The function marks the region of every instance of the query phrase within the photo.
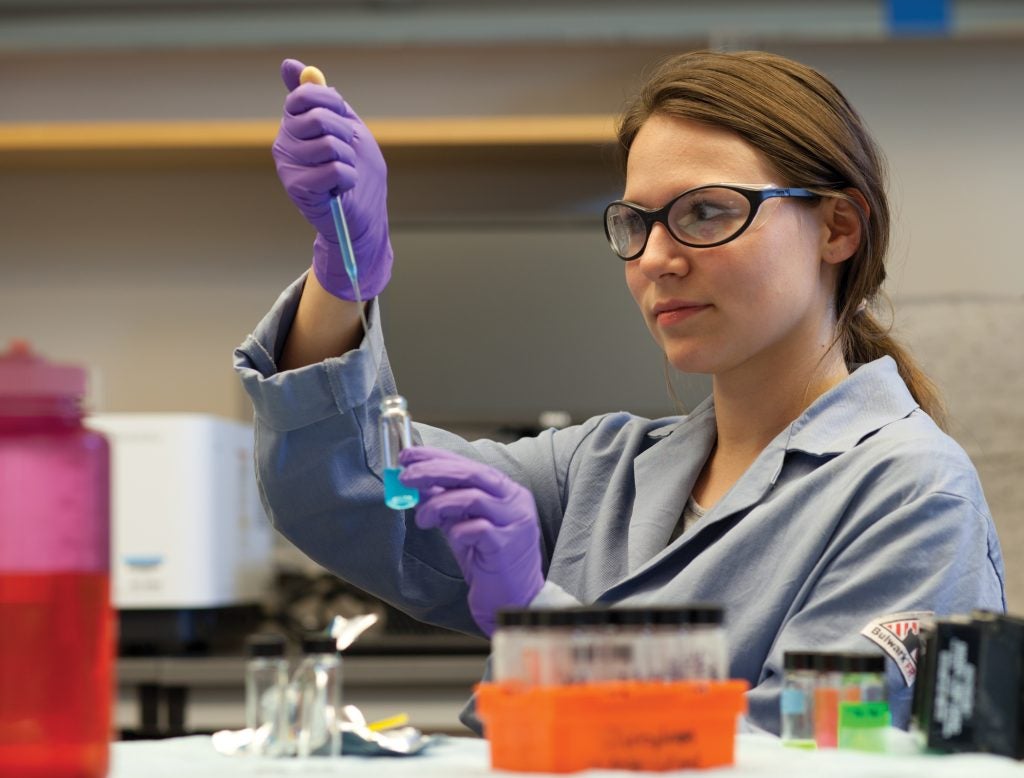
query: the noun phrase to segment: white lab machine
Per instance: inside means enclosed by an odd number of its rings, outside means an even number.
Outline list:
[[[215,650],[218,644],[226,644],[258,625],[273,575],[273,533],[258,497],[253,464],[253,431],[250,424],[206,414],[190,413],[112,413],[92,415],[87,424],[106,434],[111,446],[111,548],[112,600],[119,613],[122,653],[171,653]]]

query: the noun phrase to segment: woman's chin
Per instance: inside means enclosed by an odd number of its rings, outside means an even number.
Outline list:
[[[723,369],[724,364],[719,353],[711,353],[706,349],[667,348],[665,353],[670,365],[678,372],[692,374],[715,374]]]

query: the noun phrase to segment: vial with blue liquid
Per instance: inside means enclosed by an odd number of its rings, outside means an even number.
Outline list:
[[[383,459],[383,478],[385,490],[385,505],[395,510],[404,510],[417,506],[419,499],[419,493],[417,489],[404,486],[398,479],[402,468],[399,462],[399,452],[412,445],[411,419],[405,398],[399,395],[388,395],[381,401],[379,425]]]

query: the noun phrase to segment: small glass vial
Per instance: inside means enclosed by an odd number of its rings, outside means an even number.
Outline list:
[[[333,637],[317,633],[304,638],[302,648],[305,655],[293,676],[292,685],[296,708],[294,724],[296,728],[295,743],[296,756],[302,759],[313,755],[335,757],[341,755],[341,741],[340,718],[342,709],[341,660]]]
[[[851,653],[843,655],[842,666],[843,674],[841,700],[851,702],[871,702],[886,701],[885,659],[881,654]]]
[[[538,649],[536,671],[536,682],[543,686],[562,685],[572,682],[572,652],[571,643],[575,625],[574,615],[572,609],[544,609],[534,611],[538,640],[536,644]]]
[[[383,464],[383,478],[385,490],[385,505],[395,510],[405,510],[416,506],[419,501],[419,493],[417,489],[404,486],[400,481],[398,476],[402,469],[399,460],[399,453],[405,448],[412,447],[412,436],[411,419],[405,398],[399,395],[389,395],[384,398],[380,405],[379,427]]]
[[[609,608],[588,606],[571,610],[572,623],[568,646],[569,656],[567,675],[567,682],[582,684],[606,680],[605,671],[607,663],[604,654],[605,641],[611,628],[610,623]]]
[[[812,749],[816,747],[815,734],[814,704],[817,673],[815,666],[815,655],[811,652],[787,651],[784,656],[784,680],[780,699],[781,725],[781,738],[784,745],[792,747]]]
[[[659,636],[656,626],[658,608],[636,609],[628,619],[633,625],[633,664],[632,679],[645,681],[659,681],[664,679],[664,654],[658,640]]]
[[[668,680],[723,680],[728,678],[728,657],[725,633],[723,626],[724,610],[719,605],[703,604],[693,604],[675,608],[658,609],[657,623],[670,629],[674,636],[669,643],[669,659],[667,663]]]
[[[848,653],[840,656],[840,668],[842,675],[837,723],[837,744],[839,748],[872,751],[884,751],[884,741],[885,729],[890,723],[889,707],[886,701],[885,660],[881,654]]]
[[[250,753],[256,755],[279,756],[284,754],[285,699],[288,682],[288,662],[285,656],[286,642],[282,636],[271,634],[252,635],[247,641],[246,688],[246,727],[252,730],[253,738]]]
[[[838,717],[840,697],[842,689],[842,656],[836,653],[819,652],[814,655],[814,664],[816,672],[814,703],[815,739],[818,748],[836,748],[838,743]]]
[[[887,701],[862,701],[860,702],[841,702],[839,710],[838,748],[881,753],[886,752],[886,732],[891,723],[891,714]]]
[[[492,676],[496,682],[525,682],[522,657],[523,645],[528,638],[528,624],[530,613],[527,609],[504,609],[497,612],[497,626],[492,639]]]
[[[645,678],[648,664],[646,646],[652,619],[651,610],[642,608],[612,608],[609,614],[612,627],[609,631],[609,638],[604,651],[605,664],[603,672],[607,680],[639,680]]]
[[[506,613],[507,626],[500,642],[496,633],[496,653],[501,645],[503,667],[495,672],[505,675],[505,680],[514,680],[528,686],[550,686],[566,683],[570,665],[569,644],[571,632],[571,610],[559,609],[523,609]]]

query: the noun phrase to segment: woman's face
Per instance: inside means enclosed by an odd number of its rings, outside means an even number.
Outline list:
[[[654,224],[644,253],[625,264],[626,282],[652,334],[676,370],[721,375],[738,370],[780,369],[821,356],[831,343],[834,324],[831,302],[835,267],[821,260],[827,233],[817,202],[785,198],[765,201],[755,222],[734,241],[712,248],[692,248],[675,241],[662,224]],[[660,207],[680,192],[705,184],[724,183],[787,185],[755,148],[731,131],[683,119],[654,115],[640,129],[629,152],[624,199],[649,208]]]

